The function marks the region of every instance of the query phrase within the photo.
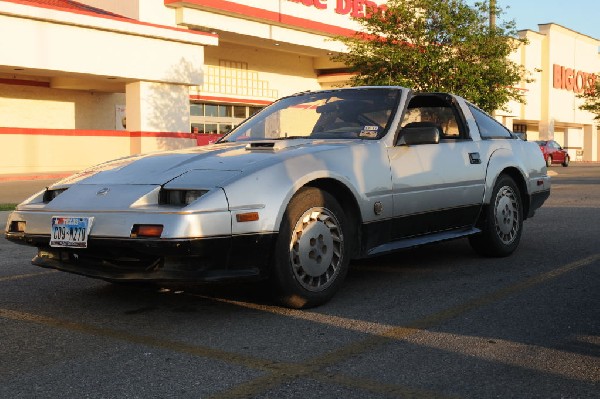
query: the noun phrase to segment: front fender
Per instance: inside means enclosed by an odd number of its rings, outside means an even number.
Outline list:
[[[372,142],[350,146],[346,145],[325,151],[307,153],[283,159],[264,168],[252,171],[224,187],[232,211],[233,234],[244,234],[260,232],[277,232],[288,204],[293,196],[299,189],[316,181],[321,181],[326,185],[328,180],[337,185],[343,185],[352,196],[358,205],[361,220],[365,222],[391,217],[393,209],[391,195],[391,175],[388,158],[379,142]],[[259,213],[259,221],[236,224],[236,213],[254,211]],[[373,211],[376,201],[382,204],[383,212],[376,215]]]

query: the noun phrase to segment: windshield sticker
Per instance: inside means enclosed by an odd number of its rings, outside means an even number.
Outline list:
[[[377,137],[379,127],[377,126],[364,126],[359,134],[359,137],[369,138],[373,138]]]

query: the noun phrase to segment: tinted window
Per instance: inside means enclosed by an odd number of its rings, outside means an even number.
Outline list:
[[[441,138],[446,139],[466,137],[463,126],[455,108],[450,102],[439,95],[428,95],[418,94],[410,100],[407,110],[403,117],[401,127],[416,126],[423,123],[433,124],[440,128],[441,134]]]
[[[469,105],[469,109],[470,109],[475,119],[479,129],[481,137],[490,139],[495,138],[512,138],[510,131],[504,126],[490,116],[484,113],[484,112],[473,106]]]
[[[391,88],[362,88],[358,89],[341,89],[318,92],[308,92],[283,98],[264,109],[239,126],[223,140],[229,141],[278,140],[303,138],[318,139],[379,139],[385,135],[397,110],[401,91]]]

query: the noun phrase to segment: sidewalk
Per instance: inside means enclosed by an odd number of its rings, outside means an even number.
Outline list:
[[[55,172],[44,174],[40,173],[36,174],[22,174],[0,175],[0,204],[16,204],[21,202],[41,190],[55,182],[65,177],[69,176],[74,172]]]
[[[71,175],[76,172],[68,171],[62,172],[39,173],[19,174],[0,174],[0,183],[4,182],[15,181],[21,181],[44,180],[58,180]]]

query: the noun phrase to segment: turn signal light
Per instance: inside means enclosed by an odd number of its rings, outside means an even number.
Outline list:
[[[131,238],[158,238],[161,236],[164,226],[162,225],[153,225],[135,224],[132,229],[131,234]]]
[[[258,212],[249,212],[247,213],[237,214],[236,217],[237,222],[248,222],[257,221],[259,220],[259,216]]]

